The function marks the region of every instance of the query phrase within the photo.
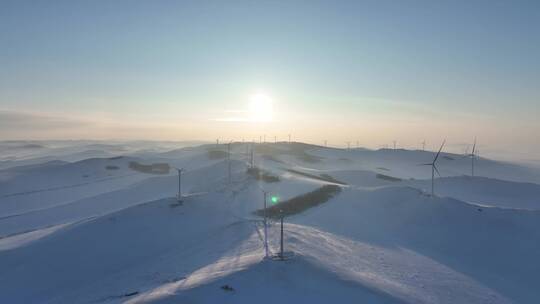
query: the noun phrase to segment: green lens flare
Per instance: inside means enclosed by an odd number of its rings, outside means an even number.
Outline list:
[[[278,199],[279,201],[278,197],[274,196],[271,197],[271,202],[274,204],[278,203]]]

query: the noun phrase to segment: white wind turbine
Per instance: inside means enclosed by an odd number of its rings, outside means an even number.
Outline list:
[[[432,192],[432,196],[434,196],[434,183],[435,173],[436,171],[438,175],[441,176],[436,166],[436,163],[439,156],[442,150],[446,140],[444,140],[432,163],[420,164],[422,165],[431,166],[432,168],[432,186],[431,184]]]

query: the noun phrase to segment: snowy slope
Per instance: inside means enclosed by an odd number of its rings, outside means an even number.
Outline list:
[[[257,167],[279,178],[278,182],[265,182],[246,174],[250,144],[231,143],[231,180],[229,184],[227,155],[208,151],[227,151],[226,145],[206,145],[182,148],[171,143],[161,145],[145,142],[128,144],[87,142],[67,144],[50,142],[48,147],[27,147],[45,152],[25,152],[13,161],[30,163],[0,171],[0,303],[214,303],[291,302],[327,303],[331,301],[348,303],[538,303],[540,296],[535,279],[540,271],[540,217],[536,197],[540,194],[538,170],[484,159],[478,161],[478,173],[484,177],[466,177],[471,161],[452,154],[444,154],[439,168],[444,177],[436,180],[436,196],[432,197],[419,190],[430,188],[429,168],[416,166],[433,156],[432,152],[396,150],[330,149],[298,143],[256,144],[254,162]],[[345,183],[341,193],[326,203],[286,219],[285,232],[286,250],[294,252],[293,258],[285,262],[263,260],[262,221],[252,213],[263,206],[263,190],[283,201],[332,183],[332,179]],[[182,178],[185,201],[179,205],[175,198],[178,181],[175,170],[163,176],[132,171],[128,165],[131,160],[147,164],[161,162],[185,169]],[[59,159],[89,150],[106,151],[107,155],[127,155],[120,158],[91,158],[71,163],[60,161],[41,163],[34,158]],[[272,221],[269,231],[271,253],[276,254],[279,246],[278,224]],[[222,290],[222,285],[231,285],[235,291]]]
[[[492,293],[501,298],[508,298],[519,303],[534,303],[540,296],[537,289],[535,277],[540,269],[538,258],[540,251],[540,213],[535,211],[502,209],[496,208],[481,208],[448,198],[431,198],[414,189],[394,187],[371,191],[349,189],[331,202],[292,219],[294,223],[306,225],[359,242],[367,243],[397,251],[410,251],[467,276],[479,286],[489,287],[489,293],[483,293],[482,298]],[[429,289],[440,299],[450,286],[444,284],[438,287],[432,285]],[[428,269],[422,275],[433,280],[432,284],[440,284],[444,281],[434,280]],[[471,299],[464,301],[452,301],[449,297],[446,302],[474,303]],[[454,290],[454,298],[460,294],[461,288]],[[403,263],[410,263],[404,259]]]
[[[532,183],[524,183],[500,180],[491,178],[479,177],[462,176],[460,177],[448,177],[436,179],[436,193],[441,196],[446,196],[481,205],[508,208],[540,210],[540,185]],[[410,181],[405,184],[427,191],[431,188],[431,181],[422,180],[424,181]]]

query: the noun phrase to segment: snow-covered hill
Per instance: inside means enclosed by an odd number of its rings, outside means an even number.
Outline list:
[[[18,164],[0,171],[0,303],[208,303],[295,302],[326,303],[333,301],[344,303],[537,303],[540,299],[536,281],[540,268],[540,212],[537,198],[540,194],[539,169],[482,159],[477,162],[478,177],[465,177],[471,161],[452,154],[444,154],[439,169],[444,177],[435,180],[436,197],[425,194],[431,185],[429,168],[418,166],[434,157],[432,152],[396,150],[331,149],[297,143],[257,144],[232,143],[229,164],[226,145],[207,145],[188,147],[143,142],[126,144],[73,143],[52,149],[43,145],[16,148],[41,150],[13,160]],[[287,218],[285,222],[285,247],[294,256],[286,261],[264,260],[262,220],[253,213],[263,207],[263,191],[280,202],[311,192],[326,184],[339,185],[343,190],[330,200]],[[107,158],[94,157],[73,161],[55,149],[73,153],[90,148],[107,152]],[[269,226],[270,253],[275,255],[279,249],[279,225],[274,219]],[[145,165],[163,163],[170,167],[169,173],[157,174],[137,170],[132,162]],[[184,201],[181,205],[175,199],[178,182],[176,167],[185,168],[182,178]],[[261,178],[247,172],[253,147],[255,165],[270,178]]]

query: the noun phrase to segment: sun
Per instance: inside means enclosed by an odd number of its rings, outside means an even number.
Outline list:
[[[268,96],[264,94],[255,94],[250,97],[249,110],[249,120],[256,122],[268,122],[272,121],[273,117],[273,103],[272,99]]]

